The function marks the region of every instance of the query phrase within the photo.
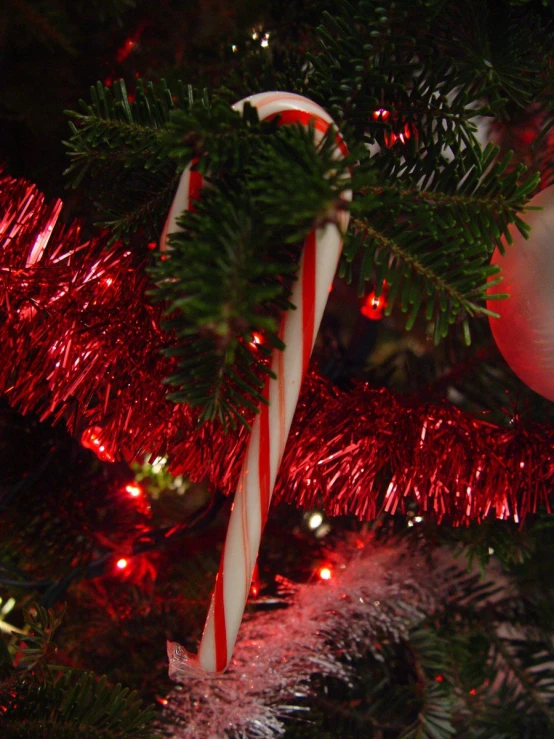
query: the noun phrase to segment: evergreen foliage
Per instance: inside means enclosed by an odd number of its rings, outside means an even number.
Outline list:
[[[543,630],[536,616],[535,604],[510,587],[501,575],[498,585],[491,578],[500,574],[489,571],[486,579],[451,566],[444,570],[444,594],[448,593],[447,605],[411,630],[407,639],[398,641],[387,634],[385,625],[379,645],[379,658],[369,657],[355,666],[360,681],[351,688],[330,683],[322,685],[318,699],[311,704],[308,723],[305,727],[292,725],[286,735],[292,737],[367,737],[371,739],[445,739],[449,737],[503,739],[550,737],[554,731],[552,661],[554,656],[548,630]]]
[[[53,652],[52,636],[61,623],[63,616],[36,604],[28,614],[26,630],[30,630],[20,648],[20,657],[16,665],[12,663],[10,655],[3,642],[0,654],[0,702],[1,708],[0,727],[3,737],[10,739],[111,739],[146,739],[155,736],[150,727],[153,717],[152,709],[143,709],[135,693],[118,685],[110,687],[105,676],[99,680],[90,672],[75,673],[50,662]]]
[[[438,347],[422,354],[396,337],[394,354],[356,360],[365,380],[424,397],[453,396],[468,411],[492,410],[488,420],[500,424],[532,419],[553,421],[552,406],[525,390],[490,348],[485,305],[486,284],[500,276],[488,263],[494,248],[509,243],[510,226],[526,233],[525,205],[537,187],[553,182],[552,9],[549,0],[331,0],[266,1],[254,9],[245,1],[230,20],[228,4],[169,1],[155,8],[136,0],[151,24],[150,52],[161,23],[170,52],[138,55],[136,65],[114,64],[115,48],[136,35],[136,26],[124,24],[134,0],[55,1],[17,0],[2,8],[0,47],[8,73],[0,87],[0,117],[9,158],[15,133],[35,131],[38,142],[29,147],[34,182],[57,169],[47,156],[54,116],[81,94],[76,78],[103,79],[71,116],[67,176],[74,200],[88,189],[95,219],[141,254],[158,239],[181,172],[192,162],[208,183],[194,211],[182,213],[168,259],[151,259],[152,299],[163,302],[177,368],[167,380],[173,401],[198,405],[201,421],[216,419],[225,426],[248,423],[258,406],[272,348],[282,349],[277,332],[281,311],[290,310],[290,291],[305,234],[344,208],[343,191],[354,190],[340,273],[363,293],[387,291],[387,314],[405,313],[404,326],[420,339],[431,336]],[[2,525],[0,595],[18,600],[12,619],[24,633],[0,638],[0,736],[25,739],[150,737],[152,716],[127,689],[59,664],[53,637],[64,631],[60,615],[36,605],[22,621],[21,612],[36,597],[45,605],[62,600],[70,589],[69,628],[60,639],[72,663],[109,671],[110,681],[164,694],[163,644],[168,630],[194,636],[217,564],[211,534],[182,551],[175,547],[159,570],[156,596],[142,586],[98,582],[118,544],[134,540],[142,525],[105,493],[108,483],[78,467],[66,482],[60,480],[74,455],[57,439],[37,443],[37,429],[29,427],[14,441],[12,419],[2,441],[11,437],[0,486]],[[307,722],[290,723],[287,737],[543,739],[554,735],[553,626],[554,559],[551,516],[541,512],[523,527],[496,520],[454,530],[425,521],[407,530],[404,518],[393,520],[418,548],[446,542],[486,575],[495,561],[503,566],[496,583],[451,568],[444,582],[458,596],[398,643],[383,634],[380,660],[369,656],[356,665],[360,681],[352,688],[329,681],[307,708]],[[312,131],[260,122],[248,105],[241,117],[230,108],[239,97],[273,88],[303,93],[329,110],[349,147],[350,159],[334,161],[332,135],[315,145]],[[308,578],[322,543],[303,536],[301,515],[280,511],[268,522],[261,576],[270,582],[274,570]],[[478,121],[515,127],[529,116],[541,118],[542,135],[525,154],[478,143]],[[226,34],[221,46],[197,54],[195,13],[203,11],[231,22],[237,39]],[[350,381],[354,361],[331,329],[334,315],[324,330],[333,371],[342,383]],[[154,514],[162,533],[183,519],[182,498],[161,494]],[[253,43],[251,22],[237,31],[244,6],[272,31],[270,50]],[[98,32],[115,18],[123,24],[106,42],[102,63],[89,72]],[[141,73],[155,82],[108,82],[119,74],[134,80]],[[293,531],[293,547],[282,546],[285,530]],[[187,50],[176,63],[175,38]],[[32,461],[31,470],[22,471],[20,458]],[[179,560],[178,576],[168,563]],[[196,86],[178,83],[180,75]]]
[[[537,19],[512,3],[485,4],[467,0],[453,11],[450,3],[419,1],[411,4],[342,3],[323,13],[304,74],[295,88],[330,110],[354,154],[352,216],[340,274],[358,282],[362,295],[369,281],[376,284],[377,296],[387,284],[389,313],[398,305],[407,316],[406,329],[412,329],[422,314],[438,344],[459,322],[469,343],[471,317],[486,316],[486,287],[498,271],[488,264],[494,247],[510,241],[508,226],[513,223],[525,234],[526,225],[520,216],[539,179],[489,144],[483,151],[475,135],[478,116],[507,117],[512,108],[544,103],[550,73],[547,61],[549,37]],[[248,349],[252,332],[266,329],[269,348],[278,344],[275,331],[278,310],[286,309],[287,277],[293,272],[303,235],[326,218],[348,183],[340,172],[331,177],[329,147],[312,145],[301,137],[259,125],[249,109],[242,120],[229,109],[229,90],[221,89],[209,97],[179,90],[175,100],[167,87],[138,84],[132,104],[123,81],[111,92],[99,84],[92,91],[92,103],[73,115],[69,173],[75,186],[89,173],[93,176],[103,225],[141,249],[159,234],[179,174],[194,158],[209,183],[196,214],[182,216],[183,234],[173,237],[171,257],[153,269],[157,297],[168,301],[168,328],[178,336],[179,370],[167,381],[175,387],[170,399],[200,405],[202,421],[219,417],[224,425],[243,422],[259,401],[260,374],[264,374],[263,352]],[[501,44],[494,40],[499,17],[505,26]]]
[[[508,522],[491,522],[465,529],[452,530],[424,521],[408,529],[403,517],[383,517],[374,527],[384,544],[395,542],[397,530],[405,530],[413,547],[428,547],[432,563],[437,542],[457,543],[460,560],[444,569],[445,607],[431,614],[398,643],[387,631],[385,619],[378,651],[355,664],[358,680],[353,687],[331,681],[322,685],[316,700],[306,705],[306,722],[291,721],[286,736],[396,739],[400,736],[438,738],[479,736],[488,739],[550,736],[552,725],[551,635],[554,618],[552,591],[554,559],[550,517],[545,516],[521,531]],[[63,623],[59,614],[35,606],[27,616],[23,634],[1,640],[0,703],[9,709],[0,722],[8,737],[39,737],[45,715],[53,717],[45,730],[47,737],[135,737],[163,734],[163,727],[152,731],[133,723],[134,709],[118,715],[129,717],[129,723],[109,723],[127,694],[117,688],[112,696],[87,673],[71,672],[66,676],[55,643],[78,664],[102,665],[109,661],[111,682],[152,680],[152,671],[157,671],[149,690],[160,691],[165,662],[161,656],[168,628],[168,611],[174,611],[169,624],[189,636],[194,630],[193,611],[199,625],[205,597],[218,563],[213,549],[200,539],[182,555],[182,543],[174,548],[159,571],[156,597],[140,588],[114,582],[74,581],[69,594],[70,605]],[[270,567],[306,580],[317,561],[325,561],[327,546],[333,549],[343,524],[355,530],[355,522],[338,522],[333,538],[319,541],[308,535],[300,513],[289,508],[273,512],[264,539],[264,554],[260,561],[261,578],[270,581]],[[49,509],[61,535],[78,543],[82,535],[74,522],[70,532],[55,514],[60,475],[72,476],[68,466],[52,465],[36,493],[45,497],[41,518]],[[105,480],[85,494],[99,510],[99,519],[79,522],[88,539],[94,540],[94,531],[105,516],[111,521],[112,537],[126,521],[114,521],[114,513],[97,494]],[[156,520],[175,521],[182,517],[182,500],[167,492],[152,504]],[[35,523],[22,517],[16,541],[18,550],[30,552],[29,560],[38,560]],[[466,573],[462,554],[482,563],[483,576]],[[32,499],[21,490],[10,500],[10,507],[32,508]],[[11,590],[22,604],[21,589],[2,579],[2,594]],[[283,531],[294,531],[293,546],[283,547]],[[75,689],[81,708],[69,712],[69,700]],[[175,562],[179,564],[179,577],[166,579]],[[41,568],[55,558],[40,556]],[[10,654],[19,653],[17,669]],[[5,547],[15,538],[5,533]],[[46,432],[42,447],[50,448]],[[8,524],[4,529],[9,533],[17,527]],[[39,597],[40,588],[30,592]]]
[[[284,349],[278,334],[278,313],[289,308],[290,283],[297,265],[297,248],[317,220],[335,218],[333,207],[348,186],[347,161],[337,164],[334,158],[334,135],[326,136],[317,150],[312,146],[313,130],[277,128],[270,123],[271,135],[245,137],[240,156],[232,158],[235,152],[218,152],[207,165],[209,187],[193,212],[185,213],[179,222],[184,231],[170,237],[171,257],[158,261],[152,273],[156,282],[155,299],[165,301],[169,318],[165,325],[176,334],[178,343],[166,352],[179,358],[179,370],[167,380],[178,388],[169,399],[202,406],[201,420],[217,418],[223,423],[247,422],[242,409],[255,413],[262,398],[263,375],[269,373],[267,358],[273,348]],[[263,336],[262,342],[254,343],[254,333]]]
[[[167,125],[174,103],[170,93],[164,85],[157,96],[152,85],[137,84],[135,102],[130,105],[125,84],[121,81],[111,90],[99,83],[91,89],[91,105],[81,102],[84,113],[73,113],[79,128],[71,121],[72,138],[66,143],[71,163],[65,174],[71,177],[71,183],[75,188],[87,174],[99,178],[98,200],[96,204],[104,216],[104,225],[111,227],[115,238],[126,237],[140,229],[142,240],[155,239],[161,228],[165,212],[169,206],[176,181],[175,166],[166,155],[161,130]]]

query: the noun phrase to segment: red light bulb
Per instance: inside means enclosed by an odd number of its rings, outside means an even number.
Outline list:
[[[252,335],[252,340],[253,341],[249,342],[251,347],[255,348],[259,345],[263,343],[263,339],[262,335],[256,332],[255,331]]]
[[[107,447],[101,436],[103,429],[99,426],[91,426],[83,431],[81,438],[81,443],[84,447],[93,451],[101,461],[115,462],[115,457]]]
[[[324,566],[324,567],[319,568],[318,573],[319,579],[327,581],[332,579],[332,571],[328,566]]]
[[[126,485],[125,490],[130,496],[135,498],[140,497],[143,493],[142,489],[139,485],[135,484],[130,484]]]
[[[116,55],[116,61],[120,63],[124,61],[133,51],[137,45],[137,41],[131,37],[126,39],[122,46],[117,50]]]
[[[125,569],[128,565],[128,561],[124,558],[120,558],[117,562],[116,564],[117,568],[121,570]]]
[[[373,320],[379,320],[383,318],[386,305],[386,300],[384,291],[377,297],[374,289],[370,294],[367,295],[360,310],[361,314],[367,318]]]
[[[379,108],[379,109],[373,112],[372,116],[374,120],[380,120],[385,121],[389,118],[390,112],[387,110],[383,108]]]
[[[249,596],[254,598],[259,595],[260,587],[259,571],[257,562],[256,562],[253,573]]]

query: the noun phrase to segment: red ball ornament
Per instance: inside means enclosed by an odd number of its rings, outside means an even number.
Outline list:
[[[509,293],[509,299],[497,301],[488,301],[488,308],[500,314],[500,318],[490,318],[490,324],[494,338],[504,358],[518,377],[533,390],[554,402],[554,186],[550,186],[531,199],[529,205],[542,208],[528,212],[525,219],[531,227],[530,237],[526,240],[514,225],[510,229],[514,244],[505,246],[505,254],[501,255],[497,247],[492,258],[492,263],[501,266],[503,279],[500,284],[490,288],[489,293]]]

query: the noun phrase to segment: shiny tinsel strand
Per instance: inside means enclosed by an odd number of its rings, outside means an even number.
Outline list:
[[[64,419],[71,432],[80,437],[85,429],[93,427],[100,429],[103,442],[115,457],[132,456],[145,452],[164,453],[166,441],[193,421],[187,409],[167,403],[161,381],[171,369],[171,362],[160,355],[169,338],[160,330],[160,310],[151,306],[145,296],[148,283],[144,270],[145,264],[119,243],[107,249],[107,239],[100,237],[81,243],[79,223],[64,228],[59,219],[60,208],[48,206],[43,197],[32,185],[5,177],[0,180],[0,329],[2,359],[0,366],[0,386],[12,404],[27,412],[33,411],[54,422]]]
[[[195,410],[167,402],[162,380],[172,373],[172,361],[160,352],[172,343],[172,335],[160,329],[161,309],[148,304],[145,260],[117,244],[109,248],[103,236],[82,243],[79,224],[64,227],[60,222],[61,201],[49,205],[32,184],[0,175],[0,389],[14,406],[55,422],[63,420],[76,437],[93,429],[108,459],[134,459],[147,453],[168,456],[173,470],[196,481],[205,479],[228,494],[234,492],[247,439],[244,427],[225,436],[219,427],[209,423],[199,429]],[[458,526],[490,516],[519,521],[542,506],[548,508],[554,477],[554,431],[551,427],[522,425],[516,418],[509,428],[499,428],[444,403],[403,405],[393,393],[360,383],[346,394],[313,372],[305,380],[274,496],[307,508],[323,505],[330,516],[350,513],[369,521],[382,511],[404,512],[415,504],[422,513]]]

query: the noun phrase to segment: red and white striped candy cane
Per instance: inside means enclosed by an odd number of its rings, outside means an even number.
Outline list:
[[[341,231],[348,225],[348,212],[344,210],[337,213],[338,226],[332,222],[310,233],[306,239],[291,300],[297,309],[286,313],[281,323],[280,336],[286,346],[285,351],[275,351],[271,363],[278,380],[268,378],[263,392],[270,405],[262,404],[253,425],[236,493],[221,562],[197,657],[191,655],[179,645],[168,641],[169,675],[174,679],[222,672],[229,664],[250,588],[254,568],[275,482],[295,410],[303,377],[306,371],[336,269],[342,245]],[[301,124],[314,126],[316,138],[320,140],[334,122],[321,107],[299,95],[283,92],[268,92],[254,95],[234,105],[234,109],[241,112],[246,101],[256,107],[261,120],[279,116],[279,125]],[[161,249],[165,248],[166,235],[177,230],[176,219],[183,210],[190,208],[202,185],[201,175],[188,167],[184,172],[162,236]],[[336,158],[344,157],[347,152],[344,143],[337,133]],[[344,198],[352,199],[349,191]]]

